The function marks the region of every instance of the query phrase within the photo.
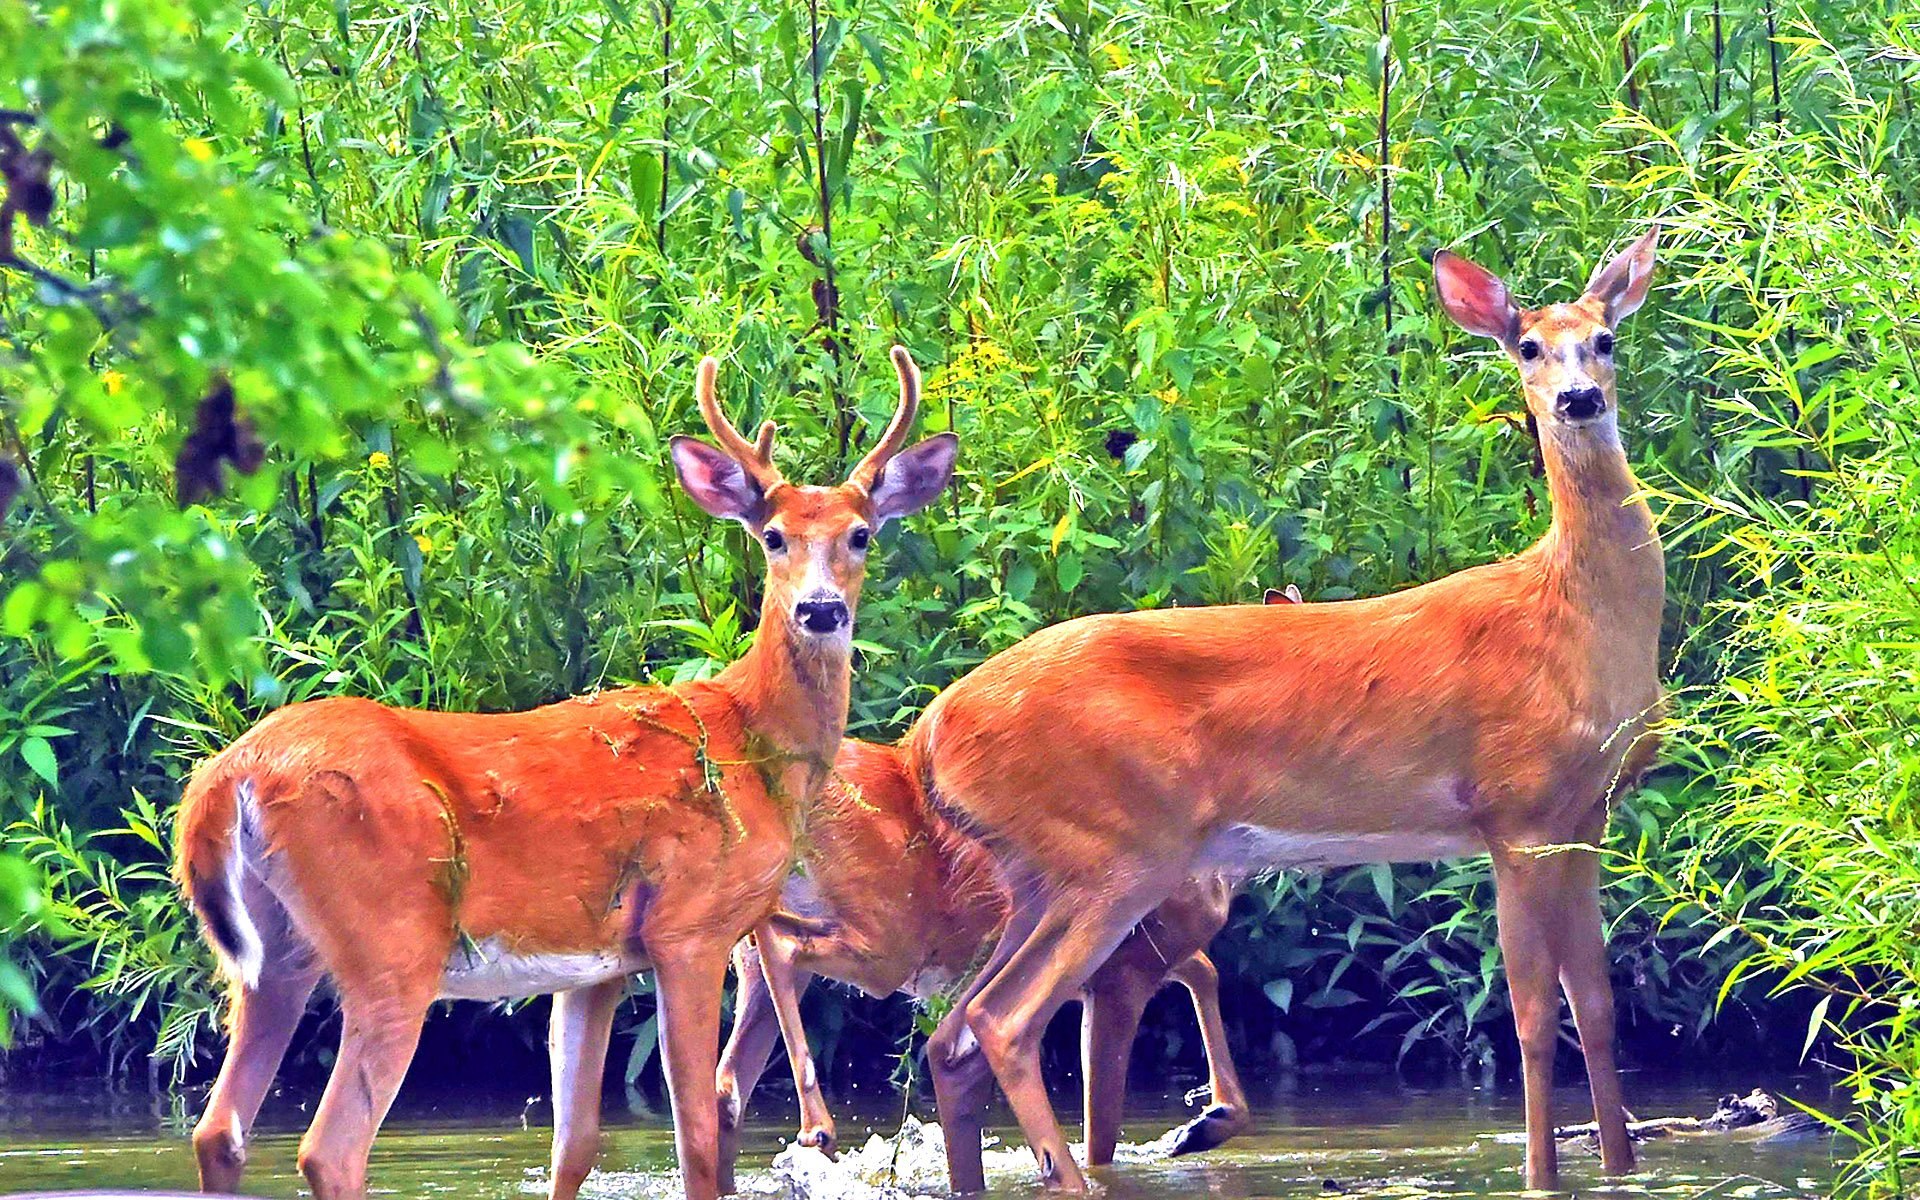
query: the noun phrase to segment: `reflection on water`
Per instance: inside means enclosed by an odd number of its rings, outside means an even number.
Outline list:
[[[1255,1131],[1211,1154],[1169,1160],[1154,1139],[1184,1117],[1177,1096],[1141,1093],[1132,1105],[1118,1167],[1100,1174],[1108,1200],[1201,1196],[1230,1200],[1337,1195],[1478,1197],[1511,1194],[1520,1187],[1519,1090],[1404,1086],[1389,1077],[1312,1077],[1255,1098]],[[93,1086],[61,1092],[9,1090],[0,1100],[0,1192],[44,1188],[191,1188],[195,1180],[185,1121],[202,1096],[152,1102],[142,1094],[108,1095]],[[405,1095],[375,1149],[372,1181],[377,1195],[519,1198],[544,1192],[549,1114],[543,1103],[467,1093],[429,1097]],[[755,1106],[760,1120],[744,1140],[741,1188],[761,1197],[801,1200],[889,1200],[944,1193],[944,1165],[937,1128],[901,1121],[898,1106],[862,1114],[840,1105],[842,1162],[830,1163],[814,1152],[786,1149],[788,1104],[768,1090]],[[1603,1181],[1590,1154],[1564,1150],[1566,1185],[1582,1194],[1770,1198],[1826,1196],[1834,1147],[1822,1140],[1768,1146],[1722,1134],[1651,1142],[1642,1147],[1642,1172],[1626,1181]],[[602,1166],[583,1194],[596,1198],[677,1197],[671,1134],[663,1118],[611,1113]],[[317,1095],[272,1100],[250,1158],[247,1189],[258,1196],[299,1196],[294,1163],[297,1140]],[[1639,1079],[1628,1082],[1638,1116],[1705,1115],[1719,1095],[1770,1081]],[[986,1158],[991,1197],[1038,1197],[1031,1159],[1009,1126]],[[1824,1085],[1800,1079],[1771,1085],[1776,1094],[1825,1103]],[[1572,1086],[1556,1095],[1556,1110],[1569,1121],[1585,1119],[1585,1092]]]

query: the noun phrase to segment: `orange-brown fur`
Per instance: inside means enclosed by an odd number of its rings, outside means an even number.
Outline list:
[[[1529,1187],[1550,1187],[1555,1177],[1547,1099],[1558,1019],[1555,977],[1565,982],[1585,1044],[1608,1170],[1631,1167],[1611,1050],[1612,1015],[1598,915],[1595,854],[1534,854],[1539,847],[1597,842],[1611,801],[1648,761],[1661,698],[1656,662],[1665,583],[1661,544],[1618,441],[1611,356],[1594,349],[1612,336],[1602,321],[1644,299],[1653,253],[1651,235],[1600,272],[1581,301],[1521,313],[1495,278],[1446,254],[1435,262],[1449,310],[1467,328],[1495,337],[1514,359],[1540,433],[1554,505],[1552,528],[1527,552],[1388,596],[1337,603],[1175,609],[1086,617],[1044,630],[988,661],[936,699],[910,736],[910,759],[941,805],[980,837],[1032,900],[1015,906],[1008,936],[930,1049],[945,1119],[976,1127],[993,1073],[1006,1091],[1050,1186],[1083,1188],[1038,1079],[1038,1037],[1047,1017],[1135,920],[1213,856],[1240,851],[1279,867],[1493,852],[1504,947],[1526,1061]],[[1589,387],[1605,394],[1598,418],[1565,407]]]
[[[815,928],[793,935],[774,928],[775,947],[742,945],[736,956],[736,1018],[720,1068],[721,1117],[728,1163],[745,1103],[766,1063],[778,1018],[768,984],[792,987],[795,997],[816,974],[882,997],[898,990],[924,999],[965,977],[1006,921],[1007,897],[984,850],[949,828],[932,810],[897,746],[846,740],[808,821],[799,874],[786,888],[786,904]],[[1146,1000],[1173,978],[1209,990],[1212,967],[1203,950],[1225,922],[1233,887],[1217,875],[1190,880],[1143,921],[1087,985],[1089,1014],[1104,1000],[1107,1009],[1096,1036],[1089,1025],[1089,1144],[1102,1147],[1101,1161],[1110,1161],[1126,1079],[1126,1055]],[[1216,994],[1195,989],[1195,1000],[1208,1046],[1215,1105],[1183,1131],[1183,1150],[1215,1147],[1245,1126],[1246,1108],[1220,1029]],[[789,1044],[803,1115],[802,1142],[832,1151],[835,1137],[808,1055]],[[788,982],[762,977],[788,973]]]
[[[674,459],[688,493],[711,514],[739,519],[767,549],[767,589],[758,634],[748,653],[709,682],[604,692],[520,713],[486,715],[405,710],[344,697],[295,705],[272,714],[194,774],[179,815],[179,877],[233,976],[230,1050],[194,1138],[204,1188],[233,1191],[244,1167],[246,1134],[309,993],[322,975],[333,979],[343,1010],[342,1051],[300,1153],[301,1169],[319,1200],[364,1197],[367,1150],[404,1073],[428,1007],[438,995],[502,998],[556,990],[552,1034],[556,1128],[552,1196],[571,1198],[597,1155],[599,1081],[612,1014],[631,971],[653,968],[685,1192],[694,1200],[717,1196],[718,1135],[712,1085],[728,951],[773,912],[790,867],[795,830],[830,768],[844,729],[850,674],[850,629],[871,528],[923,505],[944,485],[955,445],[948,434],[901,453],[918,401],[918,373],[897,348],[902,406],[877,447],[836,487],[793,486],[771,465],[771,426],[750,444],[718,412],[713,359],[702,362],[695,389],[701,412],[725,449],[676,438]],[[805,629],[801,601],[825,596],[840,605],[831,632]]]

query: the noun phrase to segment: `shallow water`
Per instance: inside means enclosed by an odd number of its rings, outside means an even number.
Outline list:
[[[1353,1194],[1380,1196],[1495,1196],[1520,1188],[1519,1089],[1406,1085],[1389,1075],[1311,1076],[1255,1096],[1253,1133],[1206,1155],[1167,1160],[1152,1143],[1186,1115],[1178,1096],[1139,1089],[1131,1100],[1119,1166],[1100,1175],[1110,1200],[1203,1196],[1232,1200]],[[191,1188],[195,1180],[186,1123],[204,1095],[153,1099],[87,1084],[63,1091],[10,1089],[0,1095],[0,1192],[45,1188]],[[506,1096],[404,1094],[373,1153],[373,1184],[376,1195],[500,1198],[543,1194],[550,1117],[544,1103]],[[811,1151],[786,1151],[790,1102],[771,1090],[760,1093],[741,1162],[741,1188],[769,1198],[879,1200],[944,1192],[944,1165],[934,1129],[902,1128],[899,1106],[835,1105],[846,1155],[832,1164]],[[1649,1142],[1642,1147],[1642,1173],[1623,1181],[1604,1181],[1590,1153],[1563,1149],[1565,1187],[1584,1195],[1653,1195],[1757,1198],[1826,1196],[1834,1150],[1825,1140],[1765,1146],[1722,1135]],[[671,1131],[663,1116],[610,1111],[602,1165],[584,1193],[595,1198],[676,1196]],[[1829,1100],[1819,1080],[1628,1079],[1629,1099],[1639,1116],[1706,1115],[1720,1094],[1760,1086],[1814,1103]],[[249,1163],[248,1191],[283,1198],[301,1194],[293,1168],[298,1135],[317,1096],[282,1093],[269,1102]],[[1003,1144],[987,1153],[990,1196],[1037,1197],[1032,1161],[1010,1125],[996,1130]],[[1584,1119],[1585,1091],[1569,1086],[1556,1095],[1556,1112],[1569,1122]],[[916,1115],[931,1121],[930,1106],[916,1105]]]

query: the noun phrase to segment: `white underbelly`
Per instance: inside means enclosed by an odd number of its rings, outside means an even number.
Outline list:
[[[547,953],[518,953],[507,950],[495,939],[458,946],[450,956],[440,984],[439,998],[483,1000],[515,999],[575,989],[634,973],[644,966],[644,962],[612,952]]]
[[[1250,875],[1280,869],[1320,869],[1378,862],[1416,862],[1465,857],[1487,852],[1483,841],[1470,833],[1441,833],[1418,831],[1347,834],[1303,833],[1249,824],[1236,824],[1219,831],[1203,845],[1195,868]]]

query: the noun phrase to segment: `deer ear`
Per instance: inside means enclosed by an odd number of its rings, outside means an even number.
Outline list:
[[[1496,276],[1466,259],[1449,251],[1441,250],[1434,256],[1433,265],[1437,289],[1443,308],[1454,322],[1469,332],[1493,338],[1504,344],[1511,343],[1519,331],[1519,313],[1505,284]]]
[[[682,487],[701,509],[716,517],[746,521],[756,518],[763,510],[764,496],[739,463],[719,449],[690,436],[676,436],[670,439],[670,452]]]
[[[875,482],[870,495],[877,519],[883,522],[919,511],[934,500],[947,485],[954,469],[959,441],[958,436],[950,432],[935,435],[899,453],[887,461]]]
[[[1595,271],[1586,288],[1586,296],[1600,300],[1604,304],[1609,325],[1615,324],[1641,307],[1649,293],[1654,265],[1658,228],[1651,228],[1626,250]]]

